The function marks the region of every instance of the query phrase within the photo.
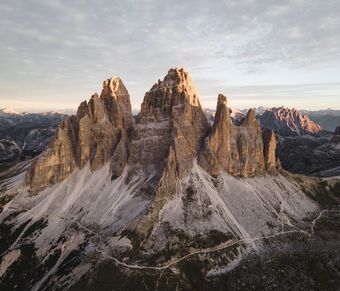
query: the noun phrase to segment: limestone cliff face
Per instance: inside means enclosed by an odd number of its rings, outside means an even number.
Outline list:
[[[113,78],[108,80],[104,81],[101,95],[94,94],[88,102],[85,101],[80,104],[76,115],[69,118],[61,123],[57,135],[51,143],[48,149],[33,162],[26,176],[26,184],[30,185],[31,190],[33,193],[43,189],[49,185],[62,181],[70,175],[76,167],[82,168],[89,162],[91,169],[95,170],[111,159],[118,144],[119,153],[126,152],[127,133],[132,125],[133,121],[129,94],[122,81],[118,78]],[[120,175],[127,161],[127,156],[121,153],[119,157],[115,156],[116,163],[112,168],[114,175]]]
[[[237,128],[237,132],[235,137],[237,141],[237,145],[240,157],[240,170],[239,175],[243,177],[251,177],[263,173],[265,169],[264,156],[264,150],[263,143],[262,134],[260,126],[256,120],[256,115],[254,109],[250,109],[245,118],[241,122],[240,126],[236,127]]]
[[[231,120],[229,108],[227,106],[227,100],[225,96],[219,93],[214,123],[210,135],[207,137],[205,147],[205,158],[201,162],[206,168],[208,164],[208,171],[214,175],[218,175],[221,168],[226,171],[233,174],[238,175],[240,167],[240,156],[237,147],[237,141],[235,137],[236,132]],[[207,160],[207,164],[203,163]]]
[[[26,175],[26,182],[30,187],[31,192],[35,193],[43,189],[47,186],[61,181],[68,177],[72,173],[76,166],[74,159],[74,146],[72,143],[72,133],[71,118],[62,122],[59,127],[57,134],[50,144],[47,150],[42,153],[38,158],[33,161]]]
[[[264,149],[264,158],[267,171],[271,173],[275,171],[278,166],[278,165],[276,157],[276,148],[277,144],[274,131],[270,129],[264,129],[262,135],[263,135]]]
[[[201,142],[206,135],[209,129],[209,124],[199,101],[197,93],[187,72],[182,69],[170,69],[163,81],[159,81],[146,93],[141,107],[141,111],[132,134],[130,146],[130,152],[129,163],[136,171],[141,170],[149,175],[155,175],[155,179],[160,182],[157,192],[158,198],[166,196],[174,190],[176,185],[176,181],[186,175],[191,168],[193,160],[197,157]]]
[[[47,150],[33,162],[26,176],[26,183],[34,193],[66,178],[77,168],[82,168],[88,164],[92,170],[98,169],[105,163],[110,162],[113,179],[120,176],[128,164],[128,178],[137,175],[148,179],[146,186],[150,193],[155,193],[156,201],[161,201],[175,193],[177,181],[186,176],[191,169],[195,160],[212,175],[217,175],[223,170],[235,176],[250,177],[261,174],[267,171],[274,172],[276,168],[275,150],[276,146],[275,136],[272,131],[262,131],[255,117],[255,111],[251,109],[238,125],[233,124],[225,95],[219,94],[214,124],[211,128],[205,115],[195,88],[188,73],[181,69],[173,68],[146,93],[141,107],[141,111],[135,122],[133,121],[129,93],[119,78],[104,80],[101,95],[94,94],[88,102],[84,101],[80,105],[76,115],[62,122],[56,136]]]
[[[239,126],[234,125],[230,116],[230,111],[227,107],[227,100],[225,96],[220,93],[218,100],[214,123],[210,134],[206,139],[204,150],[202,152],[200,162],[205,169],[213,175],[217,175],[223,170],[235,176],[246,177],[250,177],[264,173],[268,167],[273,172],[276,166],[275,161],[275,154],[276,142],[274,134],[267,139],[263,139],[261,128],[256,120],[256,115],[254,110],[250,109],[245,117],[240,122]]]

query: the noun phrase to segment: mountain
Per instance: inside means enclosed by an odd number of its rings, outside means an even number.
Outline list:
[[[15,112],[13,109],[7,108],[3,109],[0,109],[0,130],[4,130],[14,126],[20,125],[25,123],[32,124],[59,123],[66,115],[63,113],[55,112],[29,113],[21,113]]]
[[[1,164],[0,167],[0,171],[8,167],[8,165],[4,162],[14,161],[18,159],[18,157],[22,156],[22,150],[13,140],[7,139],[0,139],[0,160]]]
[[[243,264],[250,259],[254,264],[248,265],[250,274],[262,271],[255,264],[270,253],[274,263],[266,261],[265,267],[271,269],[280,263],[282,251],[291,247],[303,258],[316,258],[315,268],[330,271],[331,265],[325,263],[328,256],[339,257],[335,250],[340,246],[332,232],[338,227],[335,218],[338,212],[325,212],[324,205],[337,203],[338,181],[292,175],[282,169],[276,155],[276,137],[271,129],[261,129],[252,108],[236,126],[232,121],[226,98],[222,93],[218,97],[214,122],[210,124],[201,105],[197,91],[188,73],[182,69],[173,68],[146,93],[138,117],[133,118],[128,90],[119,77],[104,80],[101,94],[95,94],[87,101],[81,103],[76,114],[63,120],[47,149],[30,163],[21,163],[0,175],[0,200],[3,210],[0,215],[0,289],[71,290],[187,290],[238,289],[256,283]],[[268,289],[287,272],[285,288],[296,286],[310,287],[317,276],[307,271],[301,274],[302,281],[296,274],[305,261],[296,259],[294,268],[284,263],[279,265],[282,270],[276,278],[263,279]],[[327,271],[325,277],[331,287],[339,282],[337,273]],[[319,225],[327,225],[329,241],[321,242]],[[314,242],[322,246],[324,252],[319,256],[304,255],[314,250]],[[330,226],[327,219],[335,222]]]
[[[0,116],[16,115],[21,115],[21,113],[15,111],[14,109],[10,108],[2,108],[4,109],[0,109]]]
[[[308,135],[293,137],[280,137],[279,139],[277,153],[284,169],[288,170],[295,173],[327,177],[332,176],[340,176],[340,134],[339,130],[335,130],[333,134],[329,134],[318,137]]]
[[[315,111],[309,110],[302,110],[300,111],[304,114],[316,116],[340,116],[340,110],[336,110],[329,108],[328,109],[320,110],[313,110]]]
[[[321,127],[328,131],[334,131],[336,127],[336,126],[340,125],[340,115],[321,115],[319,116],[311,113],[307,116],[309,116],[311,120],[319,124],[320,124]]]
[[[334,110],[330,108],[323,110],[317,110],[313,111],[309,110],[301,110],[301,113],[308,115],[310,119],[319,124],[324,129],[333,132],[336,127],[336,126],[340,125],[340,110]]]
[[[53,112],[39,113],[18,113],[11,109],[0,109],[0,142],[5,151],[0,154],[0,163],[2,164],[0,168],[6,168],[21,160],[29,159],[42,152],[47,146],[50,140],[55,134],[59,123],[65,118],[65,114]]]
[[[338,153],[339,145],[338,139],[330,133],[322,129],[320,125],[311,120],[307,115],[295,109],[291,109],[283,107],[271,108],[258,117],[262,127],[272,129],[278,136],[278,143],[277,154],[284,169],[294,173],[319,176],[337,176],[337,169],[340,162],[340,157]],[[320,116],[322,115],[322,111],[320,111]],[[334,123],[334,128],[337,123]]]
[[[316,136],[322,134],[323,130],[318,124],[309,119],[307,115],[301,113],[297,110],[284,107],[275,107],[266,110],[259,118],[261,126],[265,128],[269,128],[275,131],[275,133],[284,136],[291,136],[312,135]]]

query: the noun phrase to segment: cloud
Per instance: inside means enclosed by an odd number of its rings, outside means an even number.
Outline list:
[[[336,0],[324,1],[312,0],[308,1],[288,0],[279,5],[275,0],[261,1],[240,0],[236,1],[184,1],[128,0],[124,1],[102,0],[76,1],[14,0],[0,6],[1,17],[0,22],[0,59],[1,63],[0,76],[0,95],[13,94],[14,98],[21,98],[22,91],[38,102],[47,98],[44,94],[55,97],[57,92],[61,94],[57,101],[68,103],[88,98],[92,92],[100,90],[101,81],[111,75],[118,75],[128,82],[135,108],[139,106],[145,91],[172,66],[183,66],[191,72],[198,86],[206,96],[215,94],[206,83],[212,80],[237,84],[242,80],[257,80],[262,76],[261,82],[278,83],[271,78],[282,70],[293,72],[285,74],[282,83],[295,81],[302,83],[309,82],[310,73],[305,72],[313,71],[313,79],[323,78],[322,82],[334,82],[334,77],[330,76],[329,67],[339,74],[340,60],[340,24],[338,14],[340,3]]]

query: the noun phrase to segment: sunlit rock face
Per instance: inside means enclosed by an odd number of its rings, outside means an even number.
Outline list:
[[[270,129],[264,129],[262,135],[263,135],[264,149],[264,157],[266,168],[268,172],[274,172],[278,166],[277,162],[276,153],[276,146],[277,144],[274,131]]]
[[[295,109],[291,109],[283,107],[275,107],[266,110],[260,118],[260,122],[262,127],[272,129],[277,134],[284,136],[317,135],[322,134],[323,130],[318,124],[309,119],[307,115],[301,113]]]
[[[68,177],[76,167],[83,168],[89,162],[92,170],[96,170],[109,160],[113,156],[118,143],[119,145],[119,151],[126,151],[127,132],[133,123],[130,99],[128,92],[122,81],[115,77],[108,80],[104,81],[101,95],[94,94],[89,101],[85,101],[80,104],[76,115],[64,120],[60,125],[57,134],[46,151],[41,154],[32,164],[26,176],[26,182],[30,187],[31,192],[34,193],[45,188],[47,186],[61,181]],[[116,160],[117,165],[113,166],[114,175],[120,175],[126,163],[126,155],[120,155]]]
[[[230,111],[227,107],[227,100],[225,96],[220,93],[218,100],[214,123],[210,135],[206,138],[205,147],[202,156],[201,163],[212,175],[218,175],[221,170],[225,171],[235,176],[250,177],[262,174],[270,167],[270,171],[274,171],[276,167],[275,160],[275,150],[276,144],[275,135],[271,136],[269,140],[263,138],[261,129],[256,119],[255,111],[251,108],[245,117],[240,121],[240,125],[234,125],[230,117]]]

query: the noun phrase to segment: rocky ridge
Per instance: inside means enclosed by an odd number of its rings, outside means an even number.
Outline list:
[[[264,155],[264,141],[269,142],[265,146],[268,151],[273,151],[269,154],[275,156],[275,149],[268,144],[272,143],[276,143],[274,134],[273,140],[263,139],[261,129],[256,119],[255,113],[254,109],[250,109],[245,117],[241,121],[239,127],[233,124],[230,117],[230,112],[227,106],[227,100],[225,96],[220,94],[218,98],[215,120],[210,134],[207,138],[203,155],[204,157],[202,163],[206,163],[208,168],[213,175],[217,175],[223,170],[235,176],[250,177],[265,173],[266,167],[265,158],[268,159],[268,153]],[[274,160],[273,168],[275,168],[275,158]]]
[[[323,131],[321,127],[316,123],[309,119],[307,115],[301,113],[297,110],[283,107],[275,107],[266,110],[260,117],[260,123],[263,128],[269,128],[275,131],[276,134],[284,136],[291,136],[312,135],[316,136],[321,135]]]
[[[85,101],[81,103],[76,114],[64,120],[60,125],[57,133],[47,150],[34,160],[26,176],[26,182],[30,187],[32,192],[36,193],[49,185],[62,181],[68,177],[73,172],[76,167],[83,168],[88,161],[92,170],[97,169],[114,156],[115,149],[118,145],[120,150],[124,150],[125,142],[127,136],[127,132],[132,125],[133,121],[129,96],[127,90],[122,82],[119,78],[112,78],[103,82],[102,95],[94,94],[88,102]],[[115,171],[119,164],[125,165],[126,161],[123,155],[121,155],[115,166]]]
[[[10,167],[21,161],[31,159],[39,154],[46,149],[51,139],[56,133],[57,128],[60,122],[65,118],[65,114],[53,112],[39,113],[18,113],[10,109],[0,109],[0,141],[3,149],[0,155],[0,171],[1,171]],[[16,146],[8,146],[11,144]]]
[[[239,126],[233,125],[225,96],[219,94],[215,120],[211,128],[200,103],[198,95],[190,77],[184,69],[170,69],[163,80],[156,83],[146,94],[135,124],[133,120],[129,95],[122,81],[118,77],[104,81],[102,95],[94,94],[88,102],[84,101],[79,107],[76,115],[69,118],[62,122],[56,136],[47,150],[33,162],[26,177],[26,182],[35,193],[50,185],[64,180],[77,168],[82,168],[89,162],[92,170],[96,170],[110,160],[113,178],[120,176],[125,166],[129,165],[130,176],[135,175],[142,171],[145,176],[152,176],[158,199],[168,195],[175,190],[176,181],[187,175],[195,159],[213,175],[217,175],[223,170],[235,176],[250,177],[262,174],[267,170],[273,171],[276,167],[275,158],[275,135],[264,136],[256,119],[255,112],[252,108],[241,121]]]

